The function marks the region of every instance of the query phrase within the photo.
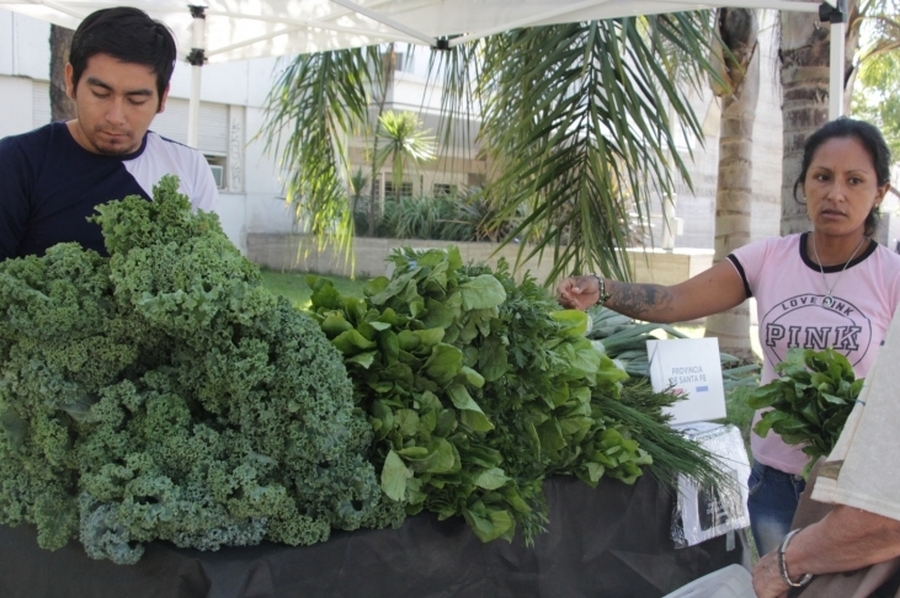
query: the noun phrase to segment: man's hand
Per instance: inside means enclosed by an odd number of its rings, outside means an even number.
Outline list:
[[[779,567],[778,556],[777,551],[772,551],[761,558],[753,570],[752,575],[753,588],[758,598],[787,598],[788,594],[789,588],[782,578]]]

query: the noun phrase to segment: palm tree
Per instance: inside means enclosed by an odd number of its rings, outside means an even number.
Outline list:
[[[422,129],[422,123],[417,114],[408,111],[398,112],[388,110],[380,115],[375,137],[378,143],[374,158],[375,172],[379,171],[388,162],[391,166],[391,181],[395,194],[399,195],[403,182],[404,173],[409,165],[417,165],[435,159],[435,137]]]
[[[345,135],[363,132],[367,124],[367,115],[370,92],[384,77],[384,61],[379,47],[374,46],[343,51],[334,51],[303,55],[289,62],[277,79],[267,99],[269,118],[256,136],[266,138],[265,147],[280,156],[280,162],[287,174],[286,187],[286,201],[295,203],[297,220],[304,220],[309,231],[319,239],[320,246],[331,242],[349,258],[352,252],[352,206],[347,193],[345,181],[349,168]]]
[[[712,80],[713,91],[721,100],[721,127],[719,139],[719,157],[716,204],[716,228],[714,262],[722,260],[731,252],[750,241],[752,189],[752,138],[760,81],[758,34],[759,26],[756,11],[748,9],[720,8],[716,14],[718,38],[723,45],[717,54],[721,68],[718,77]],[[737,307],[708,317],[706,321],[706,335],[718,337],[720,349],[743,360],[750,360],[753,356],[749,334],[750,320],[748,305],[746,301]]]
[[[678,147],[682,139],[700,137],[701,125],[686,100],[685,83],[700,85],[708,47],[710,14],[702,12],[568,24],[517,30],[461,45],[437,56],[447,114],[473,114],[481,121],[479,145],[493,168],[483,193],[501,222],[525,208],[527,215],[511,236],[529,240],[519,255],[550,253],[553,263],[552,279],[576,271],[598,270],[626,279],[630,270],[626,248],[630,230],[628,214],[635,210],[644,223],[652,202],[671,195],[676,178],[690,179]],[[309,222],[309,230],[320,237],[338,231],[334,241],[349,248],[347,202],[342,177],[350,169],[339,138],[345,131],[364,130],[372,91],[384,77],[379,47],[297,56],[283,72],[269,97],[267,118],[262,132],[288,169],[288,197],[297,201],[298,213]],[[444,141],[450,126],[437,134]]]
[[[884,135],[894,157],[900,157],[900,79],[897,75],[900,70],[900,51],[881,55],[872,60],[861,63],[858,80],[862,88],[854,90],[852,105],[852,114],[879,127]]]
[[[66,86],[64,72],[64,68],[68,61],[68,56],[74,30],[51,24],[49,41],[51,50],[50,69],[50,95],[51,121],[70,120],[75,118],[75,108],[74,103],[66,94]]]
[[[820,24],[818,15],[812,13],[782,12],[780,16],[781,40],[780,44],[783,126],[782,208],[781,233],[788,234],[808,230],[809,224],[805,206],[794,200],[793,189],[800,170],[804,143],[809,136],[829,119],[828,106],[830,50],[830,27]],[[858,48],[859,40],[860,14],[857,0],[847,0],[846,12],[847,16],[845,73],[853,74],[851,61]],[[845,106],[849,107],[850,91],[852,87],[852,76],[845,76]]]

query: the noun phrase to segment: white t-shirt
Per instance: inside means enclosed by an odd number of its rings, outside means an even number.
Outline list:
[[[898,390],[896,369],[900,354],[900,316],[889,329],[878,359],[871,369],[855,406],[834,449],[821,469],[811,496],[820,502],[845,504],[900,521],[900,478],[897,467],[897,457],[900,453],[900,434],[896,433],[900,425],[900,410],[897,405]]]
[[[823,350],[830,347],[847,356],[857,377],[865,377],[883,340],[896,306],[900,300],[900,256],[884,247],[873,242],[848,264],[826,267],[823,273],[806,253],[806,233],[754,242],[737,250],[728,257],[744,281],[748,296],[756,297],[760,343],[765,358],[760,382],[764,385],[777,377],[774,366],[784,360],[788,349],[795,347]],[[773,431],[764,438],[751,432],[751,447],[755,460],[791,474],[800,474],[808,460],[801,447],[788,445]],[[830,305],[822,304],[830,289],[834,300]],[[760,419],[757,412],[753,424]]]

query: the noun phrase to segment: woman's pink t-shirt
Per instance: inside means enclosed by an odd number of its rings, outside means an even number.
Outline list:
[[[857,377],[864,377],[873,362],[900,298],[900,255],[874,242],[844,268],[840,265],[824,268],[824,274],[806,253],[806,233],[752,242],[727,256],[743,279],[748,295],[756,298],[760,343],[764,356],[761,383],[766,384],[777,377],[774,366],[783,361],[789,348],[798,347],[821,350],[831,347],[848,357]],[[751,432],[751,448],[754,458],[764,464],[791,474],[800,474],[809,459],[798,446],[787,445],[775,432],[769,432],[765,438]],[[830,288],[834,301],[829,307],[822,303]],[[754,424],[760,419],[758,412],[754,417]]]

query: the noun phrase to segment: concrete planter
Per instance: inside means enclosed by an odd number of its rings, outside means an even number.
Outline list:
[[[405,246],[417,248],[443,248],[452,244],[458,247],[464,262],[483,262],[495,266],[500,256],[505,257],[511,265],[515,264],[519,246],[513,245],[501,248],[496,243],[469,243],[411,239],[393,239],[356,237],[352,264],[332,248],[319,251],[314,238],[305,235],[287,234],[255,234],[247,234],[247,257],[258,265],[281,271],[305,271],[345,277],[370,278],[387,273],[386,258],[394,248]],[[631,249],[633,270],[636,282],[655,283],[666,285],[678,283],[701,272],[712,265],[713,251],[708,249],[676,249],[672,251]],[[529,271],[540,283],[546,279],[550,270],[552,257],[547,253],[542,261],[530,260],[520,266],[518,272]]]

